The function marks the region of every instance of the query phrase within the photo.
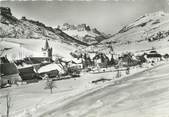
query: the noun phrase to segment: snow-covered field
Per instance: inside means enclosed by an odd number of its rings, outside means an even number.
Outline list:
[[[137,42],[129,44],[118,44],[115,46],[114,47],[115,52],[119,53],[126,52],[131,52],[135,53],[139,52],[139,53],[143,52],[142,53],[147,51],[153,48],[154,47],[159,53],[164,54],[169,53],[169,38],[167,38],[165,39],[160,41],[156,41],[148,43],[145,41],[144,41],[137,43]],[[127,51],[124,51],[125,50]]]
[[[96,91],[87,94],[73,100],[72,101],[65,104],[60,107],[48,112],[43,116],[40,117],[97,117],[168,117],[169,115],[169,100],[168,96],[169,92],[169,69],[169,63],[167,63],[149,70],[144,71],[129,77],[124,78],[124,80],[121,80]]]
[[[10,50],[3,52],[2,56],[7,55],[9,59],[15,59],[27,56],[42,56],[42,51],[40,50],[44,47],[45,43],[45,40],[33,39],[17,39],[8,38],[4,39],[0,39],[0,49],[7,48],[11,48]],[[70,45],[53,40],[49,40],[49,46],[53,48],[53,55],[64,57],[66,57],[68,59],[72,59],[71,55],[69,54],[76,48],[71,45]]]
[[[103,75],[105,74],[84,74],[84,75],[78,78],[69,79],[65,80],[56,81],[55,83],[57,87],[58,88],[54,88],[53,93],[54,94],[50,94],[50,91],[44,89],[45,85],[45,81],[41,81],[37,83],[22,85],[18,87],[13,87],[5,89],[0,89],[1,96],[2,95],[4,95],[9,91],[12,97],[12,105],[11,112],[17,114],[23,113],[24,110],[28,110],[31,111],[44,105],[49,104],[56,101],[58,102],[67,98],[71,96],[73,96],[79,93],[92,87],[93,87],[93,84],[90,82],[93,80],[98,79],[105,76]],[[5,100],[4,98],[2,99],[1,97],[0,102],[0,112],[1,114],[6,112],[5,105]],[[111,78],[113,73],[107,73],[107,74]]]
[[[95,74],[89,73],[83,73],[80,78],[75,78],[64,80],[56,81],[55,83],[57,87],[58,88],[54,88],[53,92],[55,93],[51,94],[50,95],[50,91],[44,89],[45,85],[45,81],[41,81],[37,83],[22,85],[18,87],[13,87],[5,89],[1,89],[0,91],[1,95],[4,95],[9,91],[12,97],[12,105],[11,112],[12,116],[16,115],[16,117],[24,117],[27,112],[31,113],[32,114],[41,115],[41,114],[51,110],[62,104],[62,102],[63,102],[77,96],[80,96],[80,94],[86,94],[92,91],[103,87],[107,85],[111,84],[112,81],[123,79],[125,73],[123,71],[123,77],[118,79],[115,79],[116,72],[106,72],[104,73]],[[0,114],[4,114],[6,110],[4,107],[5,107],[5,102],[4,98],[0,98]],[[111,83],[108,81],[104,82],[100,82],[96,84],[90,83],[93,81],[101,78],[112,79]],[[131,70],[131,74],[132,74],[145,69],[146,68],[136,68]]]

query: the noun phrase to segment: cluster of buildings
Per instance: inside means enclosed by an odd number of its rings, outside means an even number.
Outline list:
[[[78,58],[81,62],[69,61],[65,61],[60,58],[58,58],[55,60],[52,59],[52,53],[53,49],[49,46],[48,40],[46,40],[43,48],[41,48],[41,51],[43,55],[42,57],[28,57],[17,60],[10,62],[7,57],[7,56],[0,57],[0,86],[2,86],[5,84],[15,84],[19,81],[25,81],[30,82],[35,80],[36,79],[43,79],[43,76],[47,74],[50,77],[56,77],[60,78],[60,75],[70,75],[71,73],[71,76],[75,75],[80,74],[80,70],[88,68],[95,68],[93,67],[102,68],[106,68],[112,66],[117,66],[128,67],[132,66],[139,65],[146,62],[151,63],[155,63],[164,59],[165,58],[169,59],[169,55],[167,56],[168,55],[163,56],[156,51],[152,49],[149,53],[145,53],[136,57],[134,54],[129,53],[123,54],[119,56],[115,55],[114,53],[107,55],[104,53],[99,52],[95,53],[84,53],[79,55]]]
[[[29,81],[37,79],[41,79],[40,75],[38,74],[44,74],[47,72],[49,72],[49,69],[53,68],[52,69],[57,71],[59,70],[63,70],[62,66],[56,63],[56,65],[54,61],[53,59],[52,61],[52,49],[49,45],[48,40],[46,40],[45,43],[44,47],[41,50],[41,51],[43,55],[42,57],[27,57],[20,59],[12,61],[12,62],[8,60],[7,56],[0,57],[0,86],[2,86],[5,84],[14,84],[19,81]],[[49,68],[44,69],[44,67],[48,65],[48,66],[51,64],[55,64],[54,66],[52,66]]]
[[[83,68],[93,67],[106,68],[112,66],[131,67],[129,66],[141,65],[141,64],[146,62],[149,63],[155,63],[165,59],[166,58],[168,58],[167,55],[162,55],[155,50],[153,49],[148,52],[137,54],[138,55],[128,52],[129,53],[116,54],[113,52],[106,53],[102,52],[88,52],[76,53],[78,54],[73,56],[79,59],[81,59]]]

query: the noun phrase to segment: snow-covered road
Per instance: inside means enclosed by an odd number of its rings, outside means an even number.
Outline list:
[[[169,64],[164,65],[129,77],[128,77],[124,80],[119,81],[102,89],[93,92],[78,98],[54,110],[49,114],[43,116],[48,117],[101,117],[168,117],[169,115]]]

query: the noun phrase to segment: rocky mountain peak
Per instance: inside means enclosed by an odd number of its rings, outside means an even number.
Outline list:
[[[0,15],[5,15],[12,16],[11,9],[7,7],[0,7]]]
[[[13,24],[17,25],[19,22],[16,17],[12,16],[11,9],[7,7],[0,7],[0,22],[7,25],[12,24]]]
[[[85,24],[79,24],[78,26],[77,24],[77,29],[80,31],[84,31],[85,30],[90,31],[90,26],[88,26]]]
[[[22,16],[21,20],[26,20],[28,19],[24,16]]]
[[[85,24],[73,25],[74,24],[65,23],[61,26],[61,30],[72,30],[85,31],[90,31],[91,29],[89,28],[91,27]]]
[[[62,31],[75,38],[89,44],[93,44],[100,43],[102,40],[107,39],[111,36],[106,34],[102,32],[101,32],[97,29],[96,28],[92,28],[88,25],[84,23],[76,25],[71,24],[67,23],[65,23],[61,26],[59,26],[59,29],[63,30]]]

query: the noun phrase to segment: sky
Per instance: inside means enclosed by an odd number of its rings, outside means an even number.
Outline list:
[[[94,27],[105,33],[114,33],[119,30],[123,26],[132,22],[139,17],[148,13],[151,13],[159,11],[169,12],[169,0],[107,0],[97,1],[99,0],[77,1],[73,0],[75,1],[69,0],[71,1],[14,1],[1,1],[1,6],[6,7],[10,7],[13,15],[14,16],[20,19],[22,16],[26,16],[26,18],[40,21],[41,22],[48,26],[55,27],[57,27],[57,25],[61,25],[66,22],[72,24],[80,24],[84,23],[94,28]]]

